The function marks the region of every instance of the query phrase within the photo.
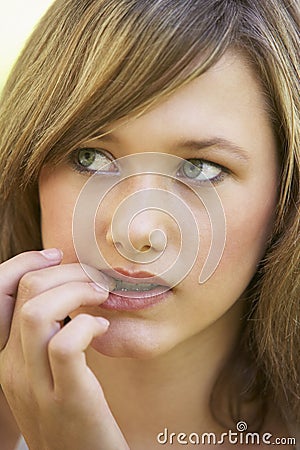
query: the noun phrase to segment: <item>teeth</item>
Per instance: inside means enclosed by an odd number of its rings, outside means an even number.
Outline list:
[[[115,291],[124,291],[122,292],[129,291],[149,291],[159,286],[157,284],[139,283],[130,283],[122,281],[123,280],[116,280],[116,284],[114,290]]]

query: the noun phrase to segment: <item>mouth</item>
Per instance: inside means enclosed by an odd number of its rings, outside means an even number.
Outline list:
[[[114,269],[114,271],[105,271],[105,274],[111,278],[113,282],[113,289],[111,289],[108,299],[100,306],[106,309],[112,309],[128,311],[146,308],[158,303],[168,297],[171,291],[171,287],[162,279],[154,275],[147,272],[129,272],[122,269]],[[116,278],[116,272],[118,275]]]
[[[112,292],[123,292],[121,293],[130,292],[136,292],[134,293],[143,292],[148,292],[156,290],[159,288],[166,288],[166,286],[163,286],[159,284],[149,283],[144,283],[124,282],[123,280],[114,278],[115,284],[115,286]]]
[[[102,271],[108,276],[112,279],[112,287],[111,292],[149,292],[160,288],[165,290],[169,290],[170,286],[161,278],[155,275],[148,272],[141,271],[137,272],[130,272],[124,269],[117,268],[112,270],[106,271]]]

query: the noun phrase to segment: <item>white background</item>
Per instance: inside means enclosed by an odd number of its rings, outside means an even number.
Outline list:
[[[2,88],[10,69],[29,35],[38,21],[53,1],[54,0],[0,0],[0,90]]]

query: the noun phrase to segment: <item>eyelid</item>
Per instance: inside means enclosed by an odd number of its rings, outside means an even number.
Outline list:
[[[109,160],[114,164],[115,159],[111,153],[104,149],[97,147],[98,148],[88,145],[83,145],[73,150],[69,155],[69,160],[72,165],[74,170],[80,173],[85,174],[92,174],[98,172],[96,171],[98,170],[91,169],[80,164],[79,163],[77,159],[79,152],[86,149],[87,150],[92,150],[99,154],[102,154]],[[97,171],[101,174],[101,170]],[[104,169],[103,173],[108,171],[106,171]]]
[[[113,160],[115,160],[114,156],[107,150],[103,148],[99,147],[95,147],[88,145],[84,146],[82,146],[75,149],[75,152],[78,152],[82,150],[87,149],[93,150],[98,153],[102,153],[106,156],[112,159]]]
[[[181,179],[184,178],[190,183],[199,184],[203,184],[209,181],[213,184],[217,184],[217,183],[222,181],[226,175],[231,174],[231,170],[221,164],[212,161],[204,158],[195,157],[191,156],[190,158],[185,158],[180,164],[175,175],[177,177]],[[220,169],[220,173],[214,177],[200,180],[196,178],[190,178],[183,174],[182,171],[183,165],[184,163],[192,160],[196,160],[201,162],[202,164],[206,164]],[[102,154],[106,157],[115,165],[116,158],[107,150],[100,147],[94,147],[90,145],[83,145],[72,151],[70,155],[70,159],[74,169],[78,172],[88,174],[96,173],[98,170],[90,169],[79,164],[78,161],[75,161],[76,155],[82,150],[86,149],[90,149],[100,154]],[[103,170],[103,173],[108,173],[109,171]],[[101,169],[97,172],[101,173]],[[119,170],[115,171],[119,173]]]
[[[212,184],[216,184],[219,182],[223,181],[223,180],[227,175],[231,174],[231,170],[222,165],[206,159],[194,157],[190,157],[192,158],[186,158],[185,161],[187,161],[196,160],[201,161],[202,164],[206,164],[220,169],[220,174],[219,174],[214,177],[209,179],[209,178],[203,180],[195,178],[190,178],[182,174],[183,166],[184,163],[181,164],[177,172],[177,177],[181,179],[183,178],[188,181],[188,183],[197,185],[204,184],[209,182]]]
[[[218,163],[215,162],[207,159],[201,158],[191,158],[194,159],[199,159],[204,163],[220,168],[225,174],[232,174],[232,170],[222,164]]]

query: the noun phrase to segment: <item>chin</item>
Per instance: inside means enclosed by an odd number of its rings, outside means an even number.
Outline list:
[[[168,337],[165,329],[163,335],[159,331],[157,326],[145,326],[145,324],[137,323],[128,319],[123,321],[111,321],[111,324],[106,334],[93,340],[91,345],[94,350],[106,356],[124,358],[131,358],[145,360],[156,358],[167,352],[174,346],[171,342],[170,335]]]

